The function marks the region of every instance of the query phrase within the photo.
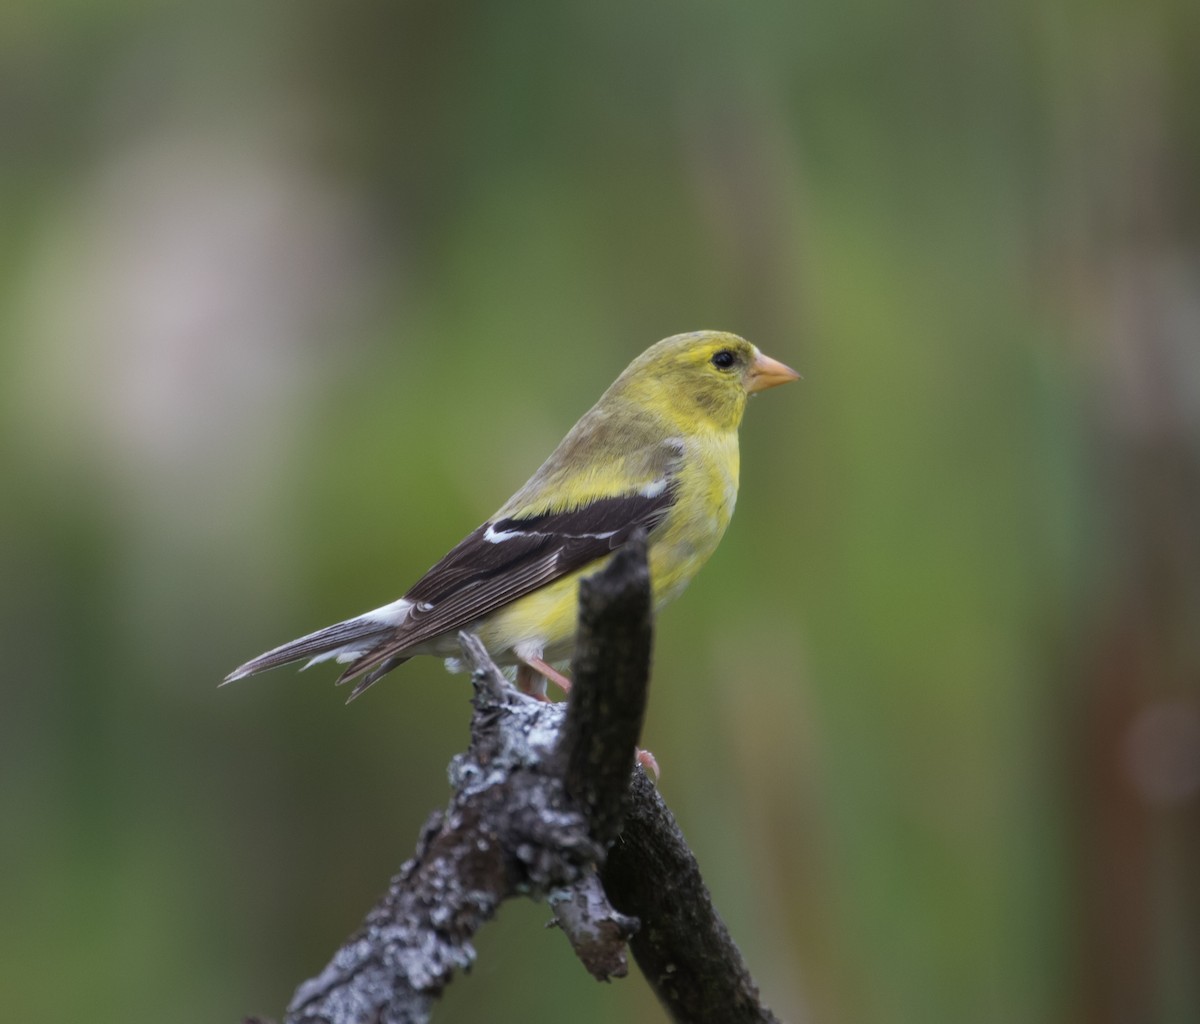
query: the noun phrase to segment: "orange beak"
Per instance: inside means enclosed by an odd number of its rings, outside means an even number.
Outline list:
[[[795,380],[800,379],[800,374],[778,361],[759,353],[751,365],[747,377],[747,391],[752,394],[769,388]]]

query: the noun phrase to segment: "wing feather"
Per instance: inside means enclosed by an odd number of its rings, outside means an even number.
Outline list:
[[[392,630],[389,638],[349,665],[337,682],[350,680],[445,633],[459,630],[497,609],[593,562],[619,547],[638,526],[652,532],[672,508],[678,495],[674,473],[636,491],[586,502],[575,508],[525,517],[511,516],[494,519],[476,529],[432,568],[404,596],[414,604],[404,623]],[[383,674],[373,672],[354,695]]]

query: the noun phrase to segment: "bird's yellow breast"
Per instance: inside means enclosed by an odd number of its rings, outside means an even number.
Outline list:
[[[648,556],[656,612],[680,594],[713,553],[731,519],[738,489],[739,459],[736,431],[721,431],[685,439],[686,450],[676,482],[677,500],[650,537]],[[573,647],[578,609],[578,585],[581,577],[596,572],[609,561],[604,557],[494,612],[474,627],[484,644],[500,663],[513,663],[513,648],[540,650],[547,662],[569,657]]]
[[[651,538],[649,559],[656,609],[660,609],[680,594],[715,550],[731,519],[738,491],[739,457],[736,430],[691,437],[685,442],[688,447],[678,476],[678,499]]]

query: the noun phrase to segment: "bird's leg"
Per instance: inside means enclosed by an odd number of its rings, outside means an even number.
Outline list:
[[[542,689],[543,696],[545,692],[544,682],[549,681],[553,682],[561,688],[564,694],[569,694],[572,682],[540,658],[530,656],[521,658],[522,663],[518,668],[518,686],[528,692],[522,684],[523,679],[528,680],[533,673],[541,676],[543,680]],[[526,670],[530,670],[526,676]]]
[[[531,665],[523,662],[517,666],[516,685],[521,692],[541,700],[548,700],[546,693],[546,679]]]
[[[541,659],[533,656],[522,658],[517,668],[516,684],[521,691],[542,700],[547,700],[546,691],[546,681],[553,681],[567,694],[571,691],[572,682]],[[660,776],[659,764],[651,751],[636,747],[636,761],[657,781]]]
[[[517,667],[517,685],[521,691],[546,700],[546,681],[553,681],[567,694],[571,691],[572,682],[541,659],[534,657],[525,657]],[[636,760],[657,781],[660,776],[659,765],[653,753],[638,747],[636,753]]]

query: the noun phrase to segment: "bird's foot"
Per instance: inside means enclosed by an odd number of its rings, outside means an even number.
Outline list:
[[[545,701],[549,699],[546,694],[546,679],[528,664],[522,663],[517,666],[516,679],[516,686],[519,691],[536,699]]]
[[[660,771],[658,763],[653,753],[648,750],[637,748],[635,759],[648,773],[652,774],[656,784],[660,777]]]

